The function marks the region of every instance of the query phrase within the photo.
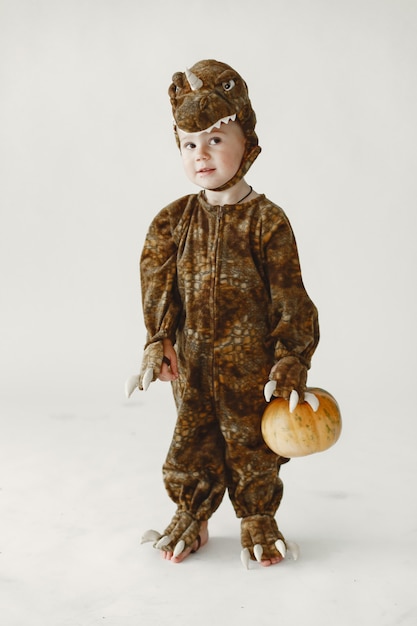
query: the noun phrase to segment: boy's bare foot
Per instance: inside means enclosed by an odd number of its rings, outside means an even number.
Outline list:
[[[207,543],[209,538],[208,531],[208,521],[202,521],[200,527],[199,538],[197,538],[192,547],[184,550],[181,554],[176,557],[174,557],[172,552],[161,550],[162,558],[172,561],[174,563],[181,563],[185,559],[192,553],[197,552],[199,548],[203,546]]]
[[[282,555],[278,557],[274,557],[268,560],[261,560],[259,564],[265,567],[268,567],[272,565],[280,563],[283,559]]]

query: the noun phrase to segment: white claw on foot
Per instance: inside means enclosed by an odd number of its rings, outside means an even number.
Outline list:
[[[290,395],[289,402],[289,412],[292,414],[298,404],[299,400],[299,396],[298,392],[294,389],[291,393]]]
[[[265,384],[264,389],[264,396],[266,401],[269,402],[276,388],[276,381],[272,380],[270,380]]]
[[[305,392],[304,397],[305,401],[310,405],[314,412],[318,411],[319,405],[319,399],[313,393],[309,392]]]
[[[163,535],[155,545],[156,550],[157,549],[160,549],[169,544],[171,540],[170,536],[169,535],[165,535],[164,537]]]
[[[280,553],[285,560],[287,550],[284,542],[280,539],[279,539],[275,542],[275,546],[276,548]]]
[[[263,552],[263,548],[261,544],[256,544],[253,549],[254,555],[257,561],[260,562],[261,562]]]
[[[159,541],[160,537],[161,539],[161,534],[157,531],[150,529],[143,534],[143,535],[141,539],[141,544],[149,542],[154,542]]]
[[[145,371],[142,382],[143,389],[145,392],[148,388],[153,379],[153,368],[149,368]]]
[[[241,552],[241,561],[243,565],[246,569],[249,569],[250,553],[248,548],[244,548]]]
[[[185,546],[185,542],[184,540],[180,540],[175,547],[173,554],[174,559],[175,558],[179,556],[184,550]]]
[[[291,555],[291,556],[294,561],[298,560],[300,554],[300,550],[298,544],[294,542],[287,541],[287,547],[288,551]]]
[[[139,382],[139,375],[132,375],[126,380],[125,385],[125,393],[127,398],[131,398],[130,397],[137,387]]]

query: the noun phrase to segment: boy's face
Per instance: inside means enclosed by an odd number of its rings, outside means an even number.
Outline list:
[[[239,169],[245,150],[245,138],[242,128],[238,122],[231,121],[226,124],[222,123],[219,129],[214,128],[211,132],[187,133],[178,129],[181,153],[185,172],[190,181],[203,188],[216,189],[231,179]]]

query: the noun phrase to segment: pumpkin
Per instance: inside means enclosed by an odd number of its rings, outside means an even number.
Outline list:
[[[315,395],[319,401],[317,412],[305,401],[298,404],[291,414],[288,400],[277,397],[270,401],[264,412],[261,424],[262,434],[265,442],[269,448],[279,455],[288,458],[305,456],[326,450],[336,443],[341,433],[341,414],[335,398],[328,392],[319,388],[307,388],[306,391]]]

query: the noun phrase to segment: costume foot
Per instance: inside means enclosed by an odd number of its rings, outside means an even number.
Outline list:
[[[177,511],[174,516],[171,522],[162,535],[158,532],[154,530],[149,530],[145,532],[140,543],[153,542],[155,548],[161,551],[164,559],[171,560],[176,563],[182,562],[188,555],[196,551],[208,541],[208,525],[207,521],[198,521],[189,513],[185,511]]]
[[[254,515],[242,519],[241,528],[241,537],[243,549],[241,553],[241,559],[244,566],[248,569],[250,560],[255,560],[263,566],[267,567],[278,563],[285,559],[287,552],[287,546],[282,535],[278,529],[275,519],[267,515]]]
[[[209,537],[208,532],[208,521],[203,521],[200,526],[200,532],[196,539],[191,547],[186,548],[184,540],[180,540],[177,544],[173,552],[164,550],[161,551],[162,556],[165,560],[169,560],[175,563],[180,563],[186,559],[191,554],[195,553],[208,542]]]
[[[262,556],[263,550],[259,543],[254,548],[255,559],[262,565],[266,567],[280,562],[289,556],[295,561],[299,558],[300,551],[297,543],[288,541],[286,545],[278,539],[275,545],[282,556],[277,558],[272,558],[268,560],[262,560]],[[242,563],[246,569],[249,569],[249,565],[251,558],[250,552],[248,548],[244,548],[241,552],[241,559]]]

